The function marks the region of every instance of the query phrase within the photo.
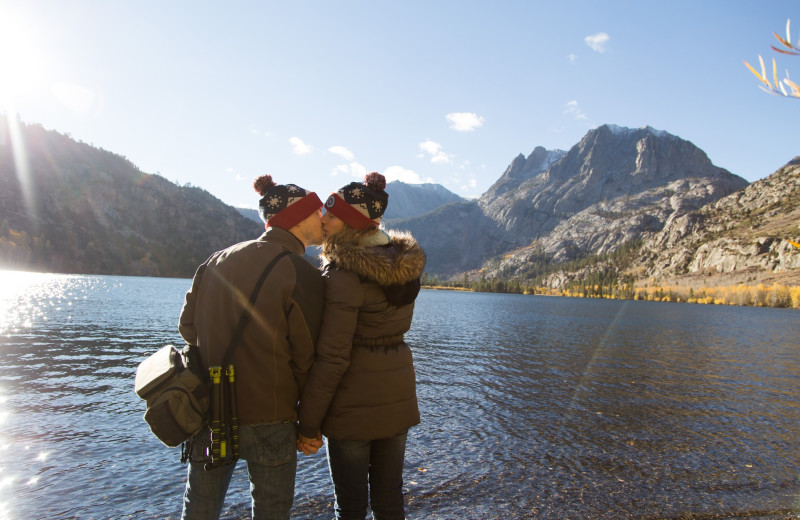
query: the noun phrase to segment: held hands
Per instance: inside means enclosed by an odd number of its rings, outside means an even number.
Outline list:
[[[301,452],[305,455],[315,454],[323,445],[321,432],[318,432],[316,438],[311,438],[305,437],[298,433],[296,442],[297,446],[297,450]]]

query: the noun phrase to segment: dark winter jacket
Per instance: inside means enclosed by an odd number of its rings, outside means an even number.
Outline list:
[[[327,247],[322,258],[328,262],[323,273],[325,284],[325,304],[322,329],[317,347],[317,357],[301,400],[300,411],[300,433],[307,437],[314,437],[320,429],[326,437],[342,440],[370,440],[391,437],[420,422],[417,400],[415,376],[411,350],[402,337],[410,329],[415,299],[419,291],[419,279],[425,264],[425,253],[409,233],[390,232],[390,241],[388,245],[365,246],[360,242]]]
[[[215,253],[199,267],[186,297],[179,321],[179,331],[187,343],[198,345],[204,367],[219,364],[257,281],[266,267],[280,252],[287,250],[291,253],[279,260],[265,281],[254,305],[254,312],[247,325],[232,360],[235,370],[239,424],[258,424],[267,422],[296,420],[297,404],[314,358],[314,351],[322,316],[323,284],[319,270],[302,257],[304,246],[294,235],[280,228],[271,227],[258,239],[237,244]]]

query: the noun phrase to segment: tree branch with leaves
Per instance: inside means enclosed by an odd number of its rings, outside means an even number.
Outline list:
[[[750,70],[762,83],[759,88],[771,94],[786,97],[800,99],[800,85],[792,81],[789,76],[788,69],[786,72],[786,77],[779,82],[778,77],[776,59],[772,59],[772,83],[767,75],[763,58],[759,54],[759,59],[761,70],[760,74],[755,68],[745,61],[744,63]],[[781,54],[787,55],[800,56],[800,39],[796,45],[791,44],[790,27],[790,20],[787,19],[785,39],[776,33],[773,34],[783,47],[778,47],[771,45],[772,49]]]

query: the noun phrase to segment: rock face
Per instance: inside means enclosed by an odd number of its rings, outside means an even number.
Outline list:
[[[429,256],[428,272],[448,276],[479,268],[485,276],[513,275],[524,270],[534,257],[545,255],[557,262],[575,260],[593,254],[612,252],[625,244],[661,230],[667,222],[745,187],[747,181],[713,165],[704,152],[691,143],[668,133],[647,127],[634,129],[605,125],[590,132],[567,152],[537,148],[526,158],[521,155],[515,158],[500,179],[475,203],[480,211],[471,210],[468,214],[441,213],[435,227],[427,216],[402,222],[434,256]],[[462,237],[461,245],[447,242],[449,251],[442,251],[441,234]],[[500,254],[504,257],[487,263],[490,258]]]
[[[556,162],[564,156],[567,152],[560,150],[555,150],[549,151],[539,145],[527,158],[522,153],[515,158],[500,178],[487,192],[482,195],[481,199],[489,201],[496,200],[506,194],[516,189],[525,181],[540,173],[545,172]]]
[[[771,276],[800,269],[800,251],[787,240],[797,241],[800,234],[800,156],[766,178],[695,211],[680,215],[668,221],[662,230],[644,240],[641,260],[630,269],[644,276],[657,279],[674,279],[713,275],[719,277],[721,283],[756,281],[769,281]],[[800,272],[798,272],[796,282],[800,282]]]

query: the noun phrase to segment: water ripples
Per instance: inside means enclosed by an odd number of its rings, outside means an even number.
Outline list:
[[[410,431],[405,477],[409,518],[442,519],[551,519],[784,518],[797,513],[800,434],[800,358],[796,338],[800,322],[796,311],[421,291],[408,340],[414,350],[422,424]],[[144,405],[131,390],[137,362],[166,343],[180,344],[176,321],[190,280],[42,275],[27,278],[0,299],[0,492],[11,494],[5,518],[178,518],[185,474],[175,450],[164,449],[141,420]],[[331,488],[324,456],[300,457],[294,519],[332,517]],[[246,471],[236,471],[223,518],[248,518],[249,502]]]

